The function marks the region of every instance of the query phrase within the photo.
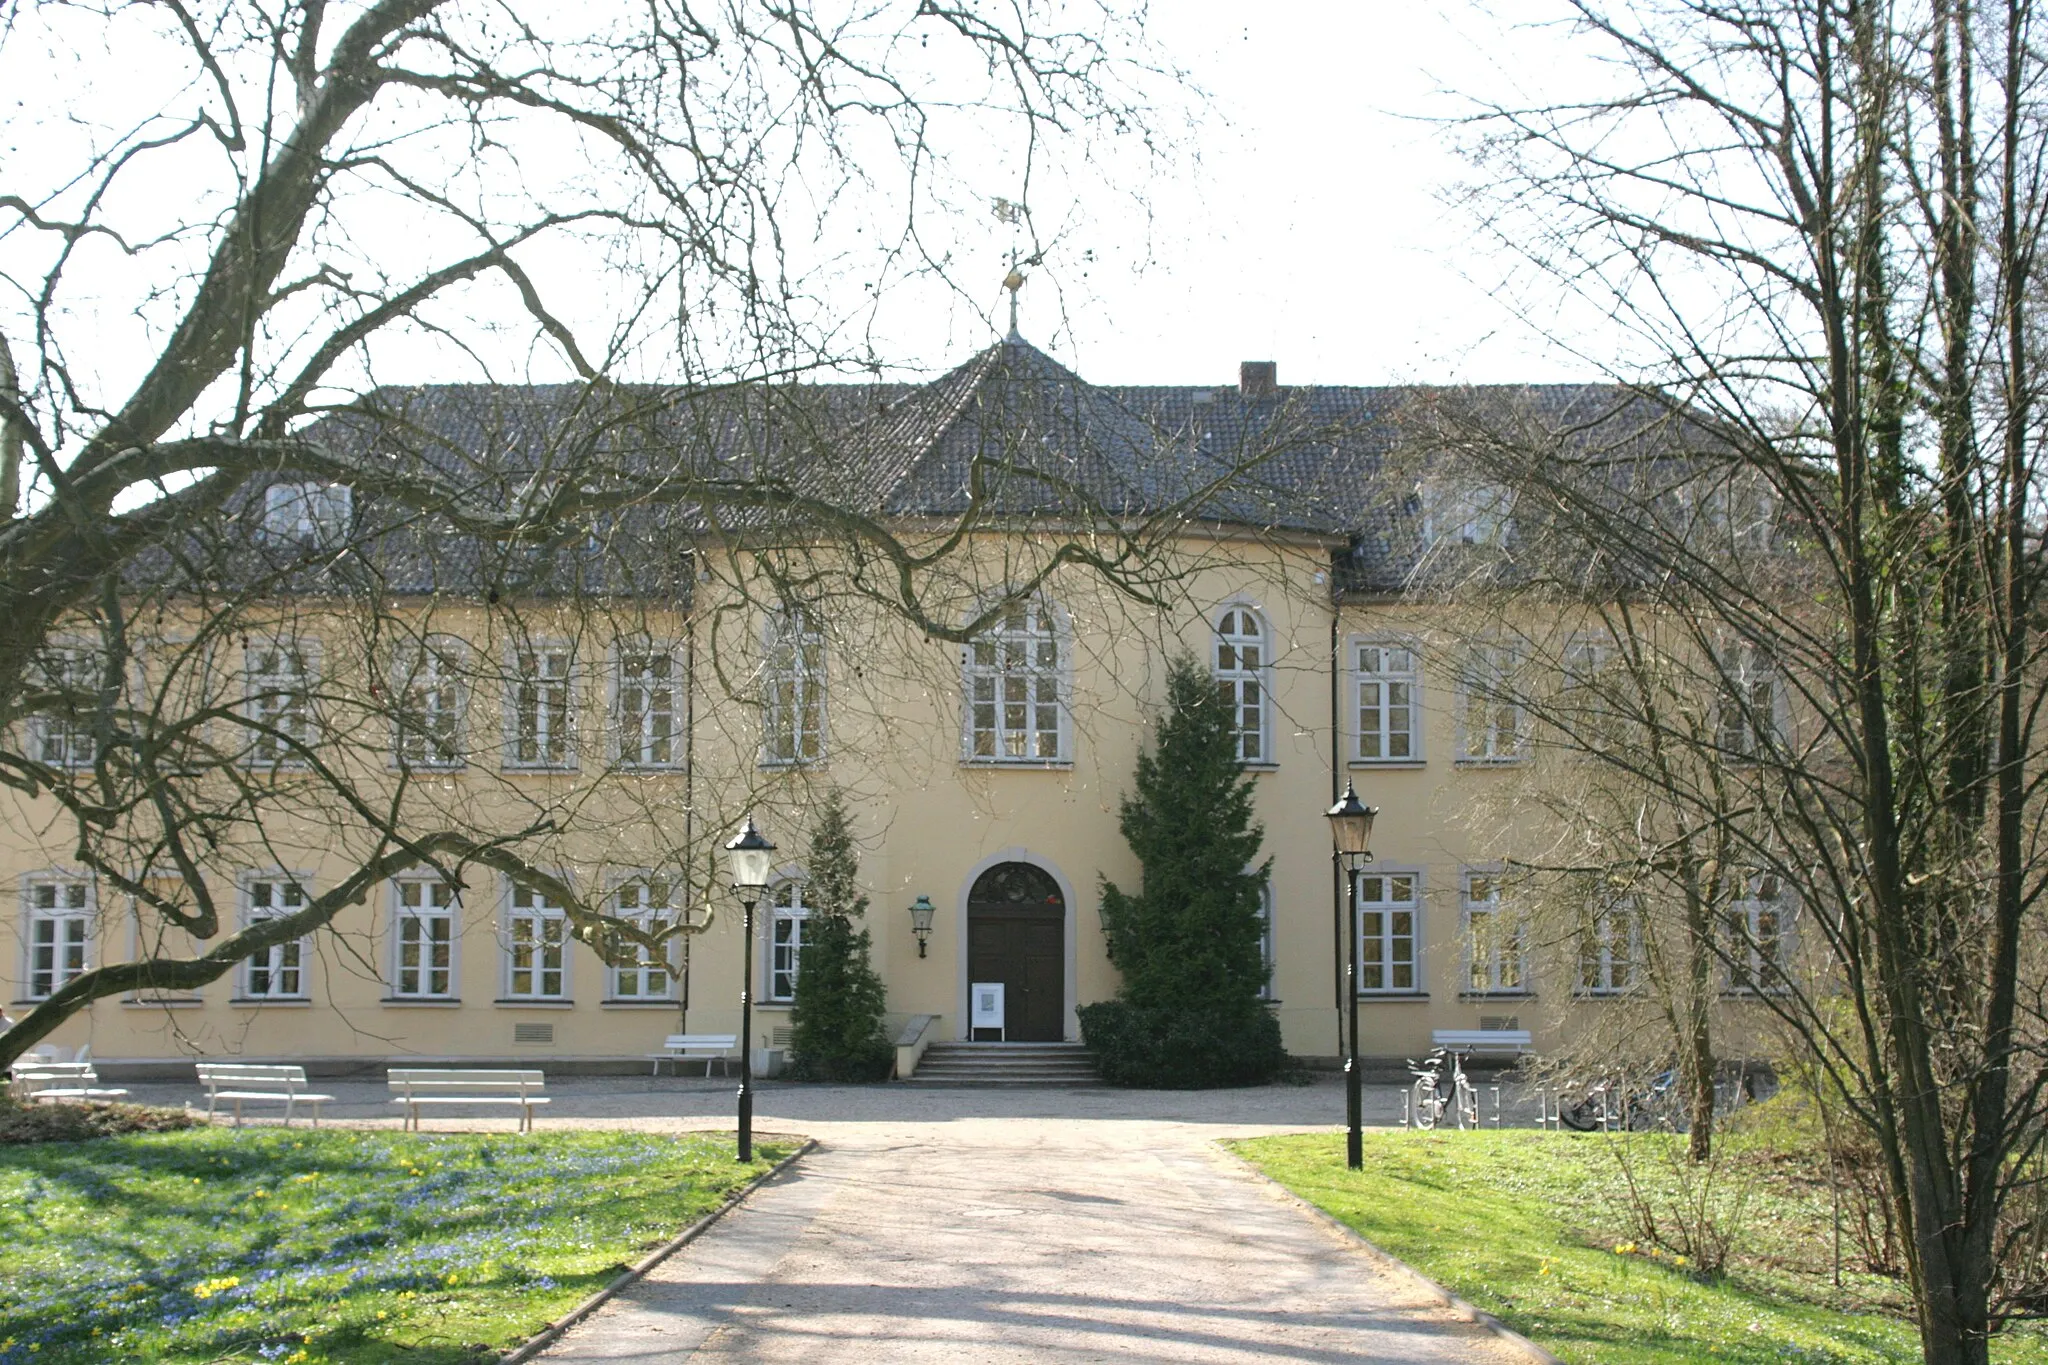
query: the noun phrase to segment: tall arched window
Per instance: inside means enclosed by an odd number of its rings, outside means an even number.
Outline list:
[[[1264,678],[1268,659],[1265,625],[1256,612],[1246,607],[1226,607],[1217,623],[1214,650],[1214,673],[1225,705],[1229,708],[1237,740],[1238,757],[1247,764],[1263,764],[1271,761],[1267,735],[1267,691]]]
[[[1065,735],[1066,659],[1051,606],[1037,601],[1014,605],[963,651],[963,688],[966,704],[966,756],[970,762],[1060,762],[1068,757]]]
[[[769,980],[766,996],[769,1000],[782,1002],[793,1000],[810,909],[804,898],[804,887],[800,881],[792,879],[781,883],[773,889],[770,922]]]

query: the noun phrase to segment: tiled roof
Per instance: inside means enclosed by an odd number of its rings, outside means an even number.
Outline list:
[[[954,518],[972,509],[1000,521],[1071,517],[1166,518],[1262,531],[1306,533],[1341,541],[1340,584],[1357,591],[1397,591],[1411,582],[1421,560],[1419,477],[1431,462],[1431,416],[1448,405],[1509,416],[1542,428],[1561,450],[1664,441],[1665,410],[1614,385],[1560,385],[1481,388],[1299,386],[1254,396],[1228,386],[1096,386],[1028,344],[1012,337],[928,384],[836,383],[743,386],[694,394],[650,387],[444,385],[380,388],[353,411],[325,418],[310,433],[374,458],[422,458],[471,487],[511,499],[535,471],[572,465],[585,452],[650,472],[685,469],[734,477],[784,479],[800,490],[872,516]],[[634,537],[658,546],[663,564],[703,526],[701,508],[669,506],[631,515]],[[452,588],[445,542],[417,558],[397,580]],[[474,546],[459,557],[462,580],[499,573],[504,550]]]

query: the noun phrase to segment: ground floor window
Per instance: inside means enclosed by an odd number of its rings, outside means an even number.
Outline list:
[[[774,889],[771,911],[768,998],[777,1001],[793,1001],[810,908],[804,903],[802,883],[795,881],[786,881]]]
[[[243,985],[246,998],[304,998],[307,993],[305,966],[306,939],[297,939],[263,948],[246,961]],[[249,924],[297,913],[305,908],[309,897],[302,886],[289,878],[255,877],[245,883],[245,918]]]
[[[1467,991],[1472,994],[1522,994],[1528,989],[1526,928],[1503,901],[1501,881],[1498,874],[1475,872],[1464,875],[1463,910],[1467,956]]]
[[[437,878],[407,878],[395,883],[395,952],[394,995],[403,998],[447,998],[453,995],[455,889],[452,884]]]
[[[512,997],[532,999],[557,999],[566,996],[566,918],[563,906],[538,890],[516,885],[511,889],[507,941],[507,994]]]
[[[46,878],[31,882],[28,895],[29,904],[27,994],[30,999],[44,999],[87,969],[93,907],[92,885],[88,880],[68,878]]]
[[[616,944],[611,972],[611,998],[625,1000],[666,998],[672,994],[673,976],[665,950],[649,950],[645,945],[629,941]],[[651,875],[632,879],[620,885],[614,894],[614,914],[645,932],[658,933],[673,926],[678,921],[677,888],[671,879]]]
[[[1363,993],[1397,993],[1419,991],[1417,972],[1418,925],[1417,880],[1413,873],[1373,873],[1359,877],[1358,929],[1361,936],[1359,990]]]

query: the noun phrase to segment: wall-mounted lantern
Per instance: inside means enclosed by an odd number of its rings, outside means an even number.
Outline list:
[[[932,930],[935,913],[935,908],[927,895],[920,894],[909,908],[912,924],[912,932],[917,938],[920,959],[927,956],[927,940]]]

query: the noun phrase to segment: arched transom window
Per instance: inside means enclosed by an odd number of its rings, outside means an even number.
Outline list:
[[[1042,602],[1015,605],[965,649],[963,688],[967,706],[967,757],[974,762],[1046,762],[1066,759],[1064,711],[1064,656],[1051,609]]]
[[[1267,694],[1264,680],[1268,656],[1264,623],[1250,608],[1226,608],[1217,623],[1214,651],[1214,672],[1224,704],[1229,708],[1240,760],[1246,763],[1270,763],[1267,741]]]

